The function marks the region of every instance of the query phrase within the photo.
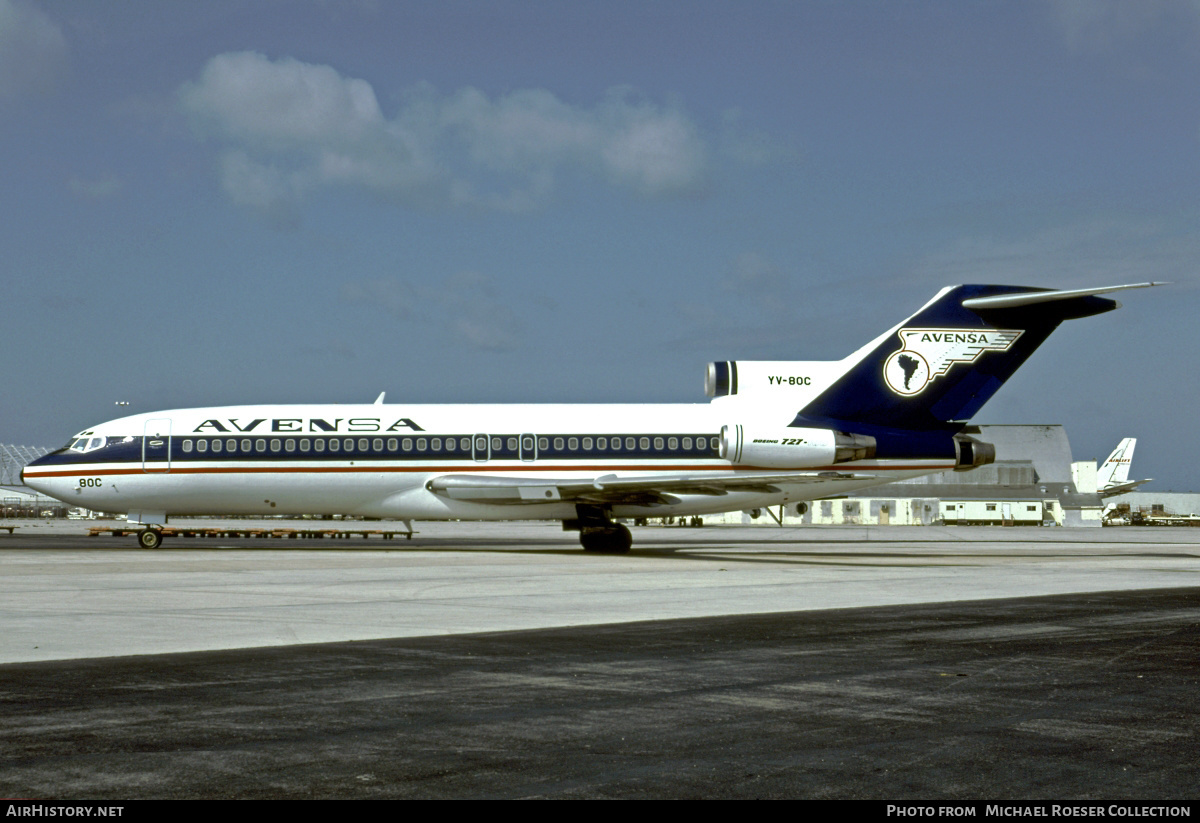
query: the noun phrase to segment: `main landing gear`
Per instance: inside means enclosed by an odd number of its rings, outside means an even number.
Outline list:
[[[625,553],[630,550],[632,543],[632,536],[630,530],[622,524],[616,523],[611,523],[607,526],[587,527],[581,529],[580,541],[585,551],[601,553]]]
[[[564,530],[579,530],[580,540],[584,551],[600,553],[625,553],[630,550],[632,543],[632,535],[627,527],[610,519],[610,511],[596,506],[577,505],[576,509],[579,516],[575,519],[562,521]]]

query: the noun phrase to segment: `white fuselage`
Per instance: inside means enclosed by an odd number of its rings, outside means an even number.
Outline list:
[[[720,477],[763,471],[761,467],[734,463],[718,455],[721,426],[756,416],[746,403],[716,402],[692,405],[303,405],[218,407],[164,411],[121,418],[78,434],[72,447],[38,460],[24,470],[27,485],[77,507],[124,513],[148,523],[170,515],[262,515],[339,514],[401,519],[569,519],[576,516],[576,504],[563,500],[494,503],[458,499],[433,492],[426,483],[446,475],[500,478],[579,480],[608,476],[621,478]],[[678,494],[670,504],[612,505],[612,517],[687,515],[748,509],[811,499],[954,467],[947,459],[861,460],[806,469],[855,474],[834,485],[776,484],[777,491],[734,491],[716,494]]]

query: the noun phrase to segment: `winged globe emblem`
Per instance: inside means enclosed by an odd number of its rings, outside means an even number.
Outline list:
[[[917,396],[934,380],[947,373],[952,366],[959,363],[972,363],[985,353],[1007,351],[1022,334],[1020,330],[925,328],[903,328],[898,333],[902,346],[885,360],[883,371],[885,382],[892,391],[903,396]]]

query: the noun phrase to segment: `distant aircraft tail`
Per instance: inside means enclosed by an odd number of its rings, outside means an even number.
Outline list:
[[[1136,442],[1136,438],[1125,438],[1103,463],[1097,472],[1097,487],[1102,490],[1107,488],[1124,484],[1128,481],[1129,472]]]
[[[868,433],[877,428],[918,432],[961,428],[1064,320],[1099,314],[1120,307],[1118,302],[1097,295],[1114,291],[1158,285],[1146,283],[1101,288],[1061,291],[1001,285],[967,285],[947,287],[913,315],[842,361],[844,371],[826,389],[801,408],[791,426],[824,426],[842,430]]]
[[[1152,478],[1130,481],[1129,477],[1136,440],[1135,438],[1124,438],[1099,468],[1097,474],[1097,490],[1102,497],[1110,497],[1133,491],[1140,485],[1151,482]]]

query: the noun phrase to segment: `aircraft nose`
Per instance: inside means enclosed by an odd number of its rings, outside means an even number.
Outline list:
[[[25,475],[25,472],[27,468],[37,465],[41,458],[39,457],[25,465],[20,469],[19,476],[19,482],[23,485],[28,485]]]
[[[21,483],[39,492],[44,492],[40,485],[40,481],[36,476],[32,478],[26,478],[26,469],[48,464],[44,456],[35,459],[21,468],[19,476]]]

